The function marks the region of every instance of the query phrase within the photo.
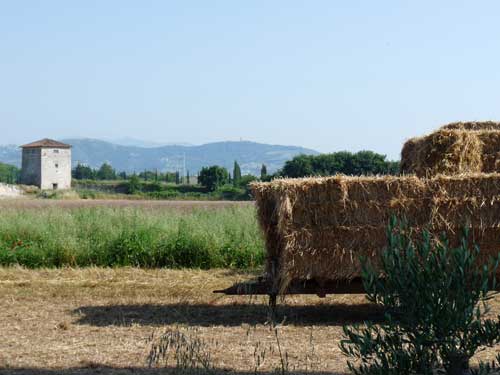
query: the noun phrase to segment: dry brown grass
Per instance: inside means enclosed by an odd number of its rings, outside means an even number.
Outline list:
[[[229,286],[234,282],[256,275],[221,270],[215,271],[189,271],[91,268],[87,269],[33,270],[14,269],[0,269],[0,293],[3,297],[0,312],[0,364],[2,373],[19,373],[28,369],[46,369],[52,373],[92,373],[97,368],[109,367],[106,371],[119,373],[127,368],[134,368],[141,373],[156,373],[145,368],[149,336],[166,328],[195,329],[198,336],[206,340],[216,339],[219,343],[212,356],[219,367],[245,372],[253,369],[253,352],[257,343],[262,346],[274,346],[274,336],[266,322],[267,310],[265,298],[223,297],[212,294],[212,290]],[[367,319],[377,314],[365,305],[362,296],[334,298],[337,304],[331,305],[332,299],[322,301],[315,298],[295,298],[287,300],[288,305],[282,312],[288,316],[288,322],[280,331],[284,348],[289,352],[291,362],[300,365],[306,356],[303,351],[312,335],[324,369],[339,371],[344,370],[344,362],[337,347],[343,321]],[[272,370],[278,363],[276,354],[262,368]]]
[[[207,342],[216,367],[223,373],[252,374],[255,366],[254,351],[267,350],[266,360],[259,370],[270,373],[280,364],[273,331],[266,323],[267,307],[265,298],[227,297],[212,294],[212,290],[226,287],[237,281],[246,279],[255,275],[222,270],[210,271],[192,271],[90,268],[86,269],[30,270],[19,268],[0,268],[0,292],[2,296],[0,312],[0,373],[5,374],[113,374],[160,374],[159,370],[146,368],[146,357],[151,344],[147,340],[154,332],[157,336],[166,329],[176,329],[196,336]],[[338,348],[343,323],[381,319],[381,313],[375,306],[367,304],[363,295],[339,295],[323,299],[312,297],[287,297],[279,313],[287,319],[278,331],[282,347],[288,353],[290,365],[300,370],[311,369],[310,374],[342,373],[346,371],[345,360]],[[492,300],[493,313],[500,313],[500,298]],[[480,353],[482,358],[491,358],[494,349]]]

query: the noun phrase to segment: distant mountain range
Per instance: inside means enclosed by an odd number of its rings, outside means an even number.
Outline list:
[[[186,170],[195,173],[205,166],[216,165],[224,166],[231,171],[235,160],[239,163],[243,174],[251,173],[259,176],[262,163],[266,165],[269,173],[273,173],[284,165],[286,161],[299,154],[318,154],[318,152],[310,149],[294,146],[270,145],[246,141],[234,142],[217,142],[197,146],[193,145],[168,145],[152,147],[144,147],[124,145],[93,139],[66,139],[61,141],[73,145],[72,156],[74,165],[79,162],[96,168],[105,162],[109,162],[117,171],[138,172],[145,170],[173,171],[177,170],[181,171],[185,160]],[[0,162],[21,166],[21,151],[17,146],[9,145],[0,147]]]
[[[141,147],[146,148],[150,148],[168,146],[174,145],[187,146],[193,146],[192,144],[186,143],[175,143],[159,142],[143,140],[129,137],[121,137],[123,138],[118,138],[102,139],[104,141],[118,145],[127,146]]]

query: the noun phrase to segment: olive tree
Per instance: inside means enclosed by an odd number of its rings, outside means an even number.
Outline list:
[[[465,230],[459,246],[452,248],[444,235],[438,240],[426,231],[417,241],[405,223],[393,219],[388,229],[388,245],[376,263],[363,259],[362,277],[368,300],[384,307],[386,312],[384,322],[378,325],[367,323],[362,326],[344,326],[345,339],[340,344],[342,352],[355,361],[348,362],[349,369],[356,374],[435,374],[437,370],[452,375],[470,373],[469,360],[481,347],[494,345],[500,342],[500,317],[495,320],[483,318],[488,309],[489,290],[495,286],[494,276],[498,265],[498,259],[492,260],[487,264],[478,264],[479,248],[470,243],[468,234]],[[481,373],[489,372],[489,367],[482,364]]]

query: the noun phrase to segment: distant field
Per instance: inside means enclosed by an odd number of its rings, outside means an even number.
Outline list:
[[[5,208],[17,208],[21,209],[26,208],[50,208],[54,207],[65,208],[106,207],[119,208],[123,207],[138,208],[151,208],[181,210],[182,211],[203,208],[250,207],[255,203],[248,201],[213,201],[165,200],[143,200],[121,199],[71,199],[67,200],[49,199],[0,199],[0,209]]]
[[[18,200],[0,202],[0,265],[22,265],[31,268],[73,266],[130,266],[152,268],[158,267],[177,268],[256,268],[264,262],[264,244],[255,216],[255,209],[252,204],[227,202],[99,201]]]

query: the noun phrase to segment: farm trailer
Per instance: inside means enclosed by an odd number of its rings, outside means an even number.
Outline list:
[[[280,179],[267,183],[255,183],[253,188],[257,204],[259,221],[264,234],[267,255],[264,275],[255,281],[237,284],[227,289],[215,292],[231,295],[269,295],[271,307],[275,305],[277,296],[287,294],[313,294],[323,297],[329,294],[343,294],[364,293],[361,277],[360,256],[376,260],[386,244],[386,226],[392,216],[405,218],[417,237],[424,229],[436,234],[447,232],[451,245],[457,245],[461,239],[461,231],[466,225],[470,230],[470,241],[480,246],[479,262],[484,263],[492,256],[498,255],[500,248],[500,174],[469,174],[463,175],[420,178],[415,176],[353,177],[343,176],[297,179]]]

